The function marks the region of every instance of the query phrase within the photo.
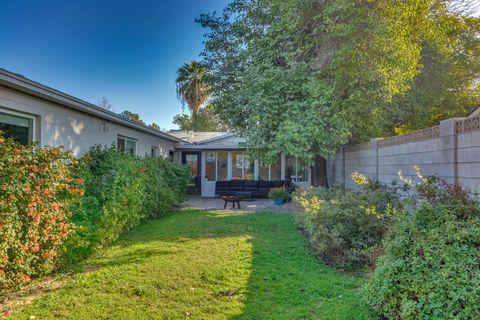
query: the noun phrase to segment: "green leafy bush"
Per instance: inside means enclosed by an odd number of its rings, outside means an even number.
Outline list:
[[[283,187],[277,187],[275,188],[271,188],[268,194],[268,197],[271,199],[281,199],[286,200],[290,198],[290,194],[287,188]]]
[[[381,252],[381,241],[396,213],[403,205],[394,190],[373,182],[367,182],[357,191],[337,186],[330,189],[320,188],[312,188],[294,193],[294,203],[303,210],[297,215],[297,222],[299,226],[306,234],[315,252],[326,262],[342,268],[355,269],[373,265],[374,260]]]
[[[83,193],[81,186],[84,181],[74,176],[72,169],[78,162],[74,160],[70,153],[64,152],[59,148],[39,148],[35,146],[24,146],[16,143],[10,139],[4,139],[0,134],[0,296],[7,290],[13,289],[35,277],[49,273],[57,266],[64,240],[73,228],[69,220],[71,214],[70,207]]]
[[[157,217],[163,214],[182,201],[185,195],[190,178],[188,168],[170,160],[161,158],[146,158],[142,160],[141,169],[145,174],[145,195],[143,203],[143,211],[146,216],[153,217]]]
[[[480,315],[480,225],[480,207],[475,197],[457,185],[448,184],[435,177],[428,177],[415,187],[420,198],[420,202],[412,214],[403,216],[388,235],[384,243],[385,255],[378,259],[376,268],[365,289],[365,293],[371,305],[380,313],[391,319],[478,319]]]
[[[69,263],[76,262],[90,255],[98,248],[109,244],[125,231],[138,224],[143,217],[155,217],[165,213],[182,200],[185,194],[188,181],[188,171],[184,166],[162,158],[139,158],[123,153],[117,152],[115,148],[103,148],[95,145],[82,159],[82,167],[79,174],[85,179],[85,195],[82,202],[74,210],[73,221],[78,227],[77,233],[70,239],[69,248],[66,257]]]

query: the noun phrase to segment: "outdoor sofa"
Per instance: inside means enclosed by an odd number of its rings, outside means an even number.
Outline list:
[[[267,198],[269,192],[271,188],[280,187],[285,187],[291,190],[292,186],[291,182],[286,180],[270,181],[241,180],[232,180],[230,181],[216,181],[216,185],[215,192],[216,196],[228,196],[240,194],[250,193],[252,197],[261,198]]]

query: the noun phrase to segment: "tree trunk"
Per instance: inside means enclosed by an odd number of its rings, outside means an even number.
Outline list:
[[[192,111],[191,122],[192,131],[198,131],[198,125],[197,123],[198,119],[197,115],[197,111]]]
[[[317,156],[315,160],[315,164],[312,168],[312,185],[318,187],[323,187],[328,188],[327,173],[327,165],[326,167],[327,162],[326,159],[320,156]]]

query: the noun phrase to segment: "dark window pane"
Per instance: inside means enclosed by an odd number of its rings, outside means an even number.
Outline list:
[[[125,139],[121,138],[117,138],[117,150],[123,152],[125,152]]]
[[[32,139],[33,133],[32,129],[33,125],[33,120],[28,118],[12,115],[0,112],[0,129],[3,133],[4,137],[13,139],[19,143],[24,144],[28,144],[32,143]]]

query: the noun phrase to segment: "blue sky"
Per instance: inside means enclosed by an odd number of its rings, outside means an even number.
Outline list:
[[[23,75],[31,79],[95,104],[104,96],[109,99],[116,113],[126,109],[136,112],[148,123],[155,122],[165,129],[175,128],[171,122],[174,115],[181,112],[181,104],[176,100],[175,85],[176,69],[183,63],[198,58],[202,50],[204,30],[194,22],[194,18],[202,13],[222,10],[229,0],[109,0],[0,0],[0,67]]]

